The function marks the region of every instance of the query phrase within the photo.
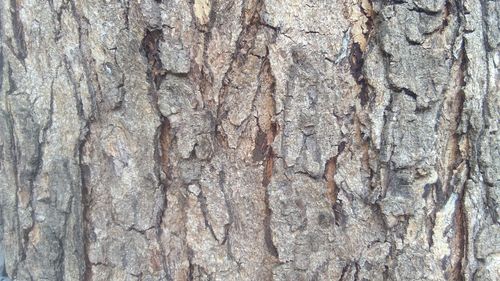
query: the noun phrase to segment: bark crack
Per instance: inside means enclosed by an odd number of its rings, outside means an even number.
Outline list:
[[[24,27],[19,14],[18,0],[10,0],[11,22],[13,30],[12,30],[17,49],[17,53],[14,49],[12,45],[12,39],[10,38],[6,41],[7,45],[13,52],[22,64],[26,70],[25,60],[27,56],[27,50],[24,31]]]
[[[157,214],[156,222],[154,227],[156,230],[156,240],[158,247],[162,248],[161,238],[163,231],[163,218],[168,207],[167,189],[171,180],[170,159],[170,151],[173,138],[169,119],[160,114],[160,125],[158,129],[157,138],[156,155],[157,167],[159,167],[158,179],[160,183],[161,193],[163,200]],[[167,72],[163,67],[160,57],[159,45],[161,40],[163,40],[163,31],[160,29],[146,29],[145,34],[141,43],[141,53],[146,57],[148,66],[147,75],[150,85],[149,94],[152,99],[152,103],[155,109],[159,112],[158,95],[158,90],[166,76]],[[167,260],[164,254],[160,253],[160,261],[164,272],[168,280],[172,279],[168,271]],[[127,14],[129,13],[127,7]]]
[[[146,29],[144,37],[141,44],[141,51],[147,59],[148,66],[148,70],[147,75],[151,82],[153,86],[153,97],[156,105],[157,98],[157,94],[156,92],[159,88],[166,74],[162,67],[162,63],[160,58],[159,45],[160,41],[163,40],[163,31],[160,29]]]

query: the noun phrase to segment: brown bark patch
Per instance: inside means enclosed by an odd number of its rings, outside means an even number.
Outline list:
[[[157,90],[165,76],[165,72],[162,68],[162,63],[160,59],[159,44],[163,37],[163,33],[161,29],[155,29],[151,30],[147,29],[144,37],[141,44],[141,50],[146,57],[149,65],[148,73],[148,77],[153,83]]]
[[[336,201],[337,193],[337,189],[336,184],[334,180],[334,176],[336,171],[336,157],[332,157],[326,162],[324,176],[327,182],[326,184],[327,192],[326,191],[327,198],[331,201],[329,202],[335,203]]]
[[[171,129],[170,122],[165,118],[162,123],[161,125],[160,136],[159,141],[160,139],[161,157],[161,168],[164,173],[168,178],[169,172],[169,152],[171,144]]]
[[[271,146],[274,141],[275,137],[276,136],[278,131],[278,127],[276,123],[272,123],[271,128],[267,133],[266,136],[265,154],[264,169],[263,178],[262,182],[263,186],[267,187],[270,182],[273,172],[274,161],[275,155]]]

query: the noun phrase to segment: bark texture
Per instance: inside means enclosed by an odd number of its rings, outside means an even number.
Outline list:
[[[5,259],[5,273],[13,280],[354,280],[500,280],[500,74],[500,0],[173,0],[3,0],[0,5],[0,237]]]

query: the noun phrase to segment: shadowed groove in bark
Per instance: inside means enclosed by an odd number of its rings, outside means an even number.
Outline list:
[[[327,161],[325,166],[324,177],[326,181],[326,185],[327,191],[326,193],[329,200],[332,204],[335,204],[337,197],[338,190],[335,182],[334,177],[336,170],[336,166],[337,156],[334,156]]]
[[[200,190],[200,192],[198,196],[198,201],[200,205],[200,208],[202,212],[205,227],[209,230],[212,236],[212,238],[220,244],[223,244],[217,237],[213,228],[212,224],[210,223],[208,207],[207,203],[207,199],[202,190]]]
[[[277,125],[273,122],[272,127],[266,138],[267,145],[265,145],[264,166],[262,184],[265,189],[265,194],[264,203],[266,208],[265,210],[264,225],[265,229],[264,238],[268,249],[271,255],[278,258],[278,252],[276,247],[273,241],[272,234],[271,220],[272,212],[269,202],[269,195],[268,186],[271,180],[273,172],[274,163],[275,155],[273,151],[271,146],[277,133]]]
[[[362,69],[364,61],[363,54],[360,47],[358,43],[353,43],[352,45],[350,57],[349,61],[351,68],[351,73],[354,78],[356,82],[360,87],[360,90],[358,96],[360,100],[361,105],[364,106],[369,102],[368,87],[365,79],[362,74]]]
[[[466,259],[468,235],[467,219],[465,211],[465,198],[468,179],[471,179],[469,158],[472,155],[462,155],[461,144],[461,140],[465,138],[469,138],[469,131],[464,136],[460,130],[460,126],[464,126],[463,121],[468,122],[463,117],[464,104],[466,100],[465,94],[462,88],[466,84],[465,80],[467,76],[468,67],[468,63],[465,45],[462,41],[459,57],[457,62],[459,66],[456,79],[459,80],[455,83],[461,88],[455,94],[452,100],[451,110],[454,114],[450,124],[452,133],[448,141],[448,147],[450,147],[450,152],[447,158],[446,177],[446,186],[443,191],[439,189],[436,191],[441,191],[444,195],[446,199],[441,199],[443,205],[453,192],[458,193],[458,198],[455,209],[454,216],[454,223],[455,231],[454,236],[451,242],[452,252],[450,259],[449,276],[450,280],[466,280],[464,266]],[[455,171],[460,170],[461,165],[465,166],[467,178],[457,180]],[[448,1],[446,7],[447,14],[450,9]],[[438,196],[438,203],[440,198]]]
[[[252,157],[254,161],[264,161],[264,170],[262,182],[263,186],[267,187],[271,179],[275,156],[272,147],[275,138],[280,128],[274,119],[276,115],[276,102],[274,97],[276,84],[275,78],[272,72],[271,65],[268,56],[270,51],[266,49],[266,56],[263,60],[258,76],[258,80],[260,81],[257,91],[265,100],[265,101],[260,109],[263,113],[262,116],[257,117],[257,121],[258,130],[255,138],[255,142]],[[261,128],[259,121],[267,125],[267,128]],[[255,107],[255,97],[253,102]]]
[[[7,134],[8,144],[3,143],[0,148],[2,151],[6,145],[8,148],[6,155],[10,154],[14,182],[10,184],[15,186],[15,206],[19,206],[19,198],[18,196],[20,188],[19,180],[18,155],[18,149],[16,143],[16,138],[14,130],[14,121],[10,104],[6,97],[11,95],[17,87],[12,77],[12,70],[9,61],[5,59],[5,51],[2,45],[0,48],[0,89],[5,105],[5,110],[2,110],[0,117],[4,118],[7,129]],[[14,219],[15,229],[17,236],[16,242],[14,246],[14,252],[19,253],[19,259],[15,259],[15,265],[12,272],[10,274],[11,277],[16,278],[18,273],[20,261],[25,259],[26,257],[25,249],[23,243],[23,238],[21,234],[21,224],[18,211],[16,213]],[[9,41],[7,44],[11,51],[15,53],[12,46],[12,38],[6,38],[4,31],[5,27],[2,21],[6,15],[4,13],[4,6],[0,6],[0,41],[3,42]],[[19,20],[17,8],[13,10],[11,9],[12,24],[15,25]],[[5,88],[4,77],[5,70],[7,73],[8,89]],[[4,168],[6,168],[6,164],[3,164],[3,150],[2,153],[0,171]],[[1,233],[3,241],[4,233],[3,222],[4,220],[2,216],[2,231]],[[16,6],[16,2],[11,0],[10,5]],[[0,215],[3,215],[3,211],[0,211]],[[5,256],[4,261],[8,258]],[[14,31],[14,35],[16,35],[16,31]]]
[[[272,232],[271,221],[272,211],[269,206],[269,194],[267,190],[266,189],[265,198],[265,202],[266,210],[264,220],[264,224],[265,230],[264,237],[266,244],[268,250],[271,255],[277,258],[279,258],[278,252],[276,246],[273,241]]]
[[[242,10],[240,18],[242,26],[242,28],[237,40],[235,48],[232,54],[232,58],[229,67],[224,75],[222,82],[222,86],[218,94],[217,101],[218,99],[217,110],[217,119],[218,121],[216,127],[217,138],[224,141],[220,143],[226,144],[226,140],[225,133],[219,123],[227,115],[227,111],[223,107],[225,99],[229,92],[229,88],[231,85],[231,76],[240,70],[247,60],[255,43],[257,33],[262,26],[261,21],[260,14],[263,8],[263,0],[258,0],[256,1],[245,1]],[[268,66],[267,69],[270,69],[270,65],[267,61]],[[267,63],[263,61],[262,67]],[[246,9],[248,4],[250,9]],[[264,70],[266,68],[260,68]]]
[[[14,121],[12,115],[12,111],[8,102],[7,105],[7,112],[4,112],[6,123],[8,127],[9,144],[10,152],[12,160],[12,166],[14,177],[14,182],[16,194],[15,198],[15,202],[16,206],[19,205],[19,198],[18,196],[20,188],[18,174],[19,176],[18,163],[19,163],[18,156],[18,151],[14,129]],[[18,212],[15,217],[16,226],[16,230],[19,237],[16,245],[17,249],[20,253],[20,260],[16,261],[16,264],[12,273],[11,272],[11,277],[17,277],[19,265],[20,262],[26,258],[26,251],[24,245],[24,238],[21,234],[21,225],[20,220]],[[15,86],[10,83],[10,87]]]
[[[275,113],[275,103],[274,99],[275,85],[275,79],[272,73],[270,62],[267,56],[269,52],[267,49],[266,57],[261,58],[262,63],[260,71],[258,75],[259,87],[257,91],[269,98],[270,102],[266,103],[263,110],[265,112],[271,112],[271,116],[260,116],[256,119],[265,118],[266,123],[270,124],[269,128],[262,128],[259,126],[255,140],[254,148],[252,154],[252,160],[258,162],[263,161],[263,166],[262,185],[265,189],[265,196],[264,201],[266,208],[264,219],[264,238],[267,248],[272,256],[278,257],[278,252],[273,242],[271,226],[271,210],[269,204],[269,196],[267,188],[271,180],[273,170],[275,155],[273,151],[272,146],[274,139],[278,132],[278,125],[273,120]],[[263,11],[263,1],[249,1],[244,4],[241,16],[242,28],[237,41],[230,66],[224,76],[223,84],[218,96],[219,104],[217,108],[218,123],[226,117],[226,113],[223,109],[224,100],[228,93],[231,77],[243,67],[254,47],[257,33],[263,27],[260,15]],[[222,126],[217,123],[217,136],[220,143],[226,143]]]
[[[156,240],[160,249],[162,249],[161,236],[163,232],[163,218],[168,207],[167,190],[169,186],[171,178],[171,173],[169,157],[171,146],[173,135],[172,137],[171,126],[169,121],[166,117],[161,117],[161,122],[159,136],[159,150],[160,155],[159,162],[160,172],[159,177],[161,188],[161,195],[163,196],[163,200],[161,208],[157,215],[158,217],[156,221]],[[166,276],[167,280],[171,280],[172,278],[169,272],[166,259],[164,253],[158,253],[160,260],[162,268]]]
[[[204,25],[200,25],[197,21],[195,24],[198,31],[203,33],[203,52],[202,56],[203,60],[201,65],[197,65],[195,69],[194,73],[190,74],[198,81],[198,88],[201,94],[204,103],[206,103],[210,106],[215,106],[211,96],[209,98],[210,88],[213,84],[213,74],[208,61],[208,56],[207,54],[209,46],[209,43],[212,37],[212,30],[214,27],[216,16],[217,1],[207,0],[206,1],[210,2],[211,8],[208,17],[208,22]],[[194,0],[190,2],[190,13],[193,18],[197,18],[194,9]],[[216,126],[216,139],[220,141],[219,143],[223,143],[224,139],[223,135],[218,131]]]
[[[255,138],[255,142],[253,152],[253,161],[263,161],[262,185],[265,190],[264,197],[265,212],[263,224],[264,224],[264,239],[268,250],[272,257],[278,258],[278,251],[273,241],[271,224],[272,212],[269,201],[269,193],[268,186],[272,179],[276,156],[273,150],[272,146],[279,130],[279,126],[274,119],[276,115],[276,103],[274,98],[276,83],[276,79],[273,75],[269,58],[269,51],[267,48],[258,77],[260,82],[257,92],[261,94],[266,100],[261,109],[264,114],[256,118],[257,122],[258,130]],[[260,25],[260,17],[256,18],[262,8],[262,3],[259,2],[256,13],[251,20]],[[267,128],[262,128],[259,124],[260,120],[265,124],[269,124]],[[247,52],[251,52],[250,48]],[[255,98],[253,102],[255,103]]]
[[[14,49],[12,42],[12,38],[8,38],[6,42],[9,47],[24,66],[25,66],[25,60],[28,54],[26,44],[23,24],[20,18],[19,11],[18,0],[10,0],[11,18],[11,22],[13,29],[14,40],[16,43],[17,53]]]
[[[165,77],[166,72],[162,68],[162,63],[160,59],[159,46],[161,40],[163,40],[163,31],[160,29],[148,28],[145,30],[145,34],[141,44],[141,51],[146,58],[149,66],[147,75],[153,84],[154,88],[153,98],[155,99],[155,105],[157,98],[156,90],[158,90],[160,86],[162,81]]]
[[[150,84],[149,93],[153,107],[155,108],[160,116],[160,125],[158,129],[157,138],[158,143],[156,147],[155,156],[159,169],[158,178],[160,183],[161,195],[163,198],[162,204],[158,212],[155,224],[156,240],[159,248],[165,250],[162,245],[161,238],[163,231],[163,218],[168,207],[167,191],[170,184],[171,177],[170,158],[170,151],[173,138],[170,121],[159,113],[158,92],[162,82],[168,73],[163,67],[160,57],[159,45],[161,40],[163,40],[163,30],[154,28],[146,28],[144,36],[141,45],[141,54],[146,57],[148,66],[146,74]],[[172,279],[164,252],[158,253],[162,270],[168,281]],[[157,1],[159,4],[161,1]]]
[[[351,74],[358,85],[359,85],[360,89],[358,94],[358,98],[360,99],[361,106],[364,106],[370,101],[368,84],[363,74],[364,55],[366,51],[366,47],[369,43],[369,39],[374,28],[374,14],[371,0],[365,0],[367,1],[360,0],[358,4],[360,10],[366,18],[366,25],[368,30],[361,34],[353,34],[353,41],[351,44],[349,59]],[[364,6],[363,4],[367,5],[369,6]],[[357,37],[362,37],[358,39]]]
[[[336,203],[339,190],[334,179],[337,167],[337,159],[340,154],[344,151],[346,143],[343,140],[338,147],[338,151],[336,155],[332,157],[326,162],[323,177],[326,181],[326,190],[327,188],[326,194],[333,207]]]
[[[171,130],[171,126],[168,118],[163,118],[160,127],[160,133],[159,137],[160,147],[160,153],[161,157],[160,162],[161,169],[167,179],[170,178],[169,159],[169,155],[172,139]],[[166,185],[167,183],[165,182],[162,184]]]
[[[467,243],[467,235],[468,237],[467,228],[467,219],[465,216],[464,206],[465,202],[465,195],[466,183],[464,185],[458,199],[457,204],[458,205],[454,215],[456,231],[454,239],[456,242],[452,244],[453,250],[457,252],[456,255],[454,252],[455,260],[452,256],[450,259],[454,264],[451,265],[451,273],[450,280],[454,280],[461,281],[466,280],[464,273],[463,267],[463,263],[465,262]]]
[[[84,262],[85,264],[83,276],[82,276],[84,281],[88,281],[92,280],[92,264],[89,258],[90,242],[91,238],[91,230],[89,208],[91,205],[91,192],[89,189],[88,182],[90,178],[90,174],[89,167],[85,165],[80,162],[81,183],[82,189],[82,197],[83,219],[83,234],[84,256]]]

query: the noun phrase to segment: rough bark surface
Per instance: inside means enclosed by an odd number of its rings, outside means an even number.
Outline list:
[[[413,280],[500,280],[500,0],[209,0],[3,0],[0,5],[0,236],[6,267],[0,273],[14,280]]]

